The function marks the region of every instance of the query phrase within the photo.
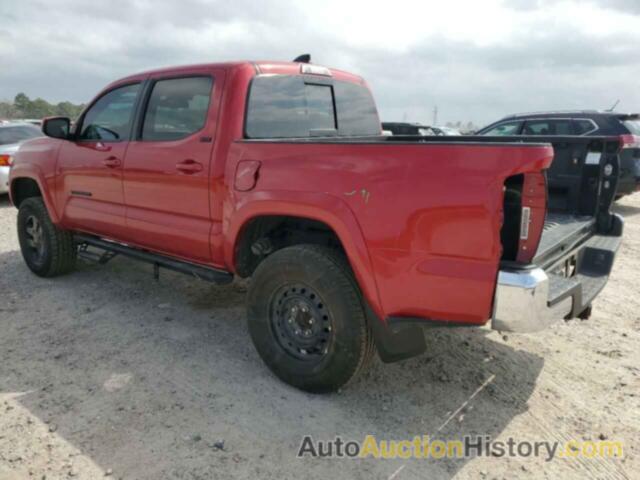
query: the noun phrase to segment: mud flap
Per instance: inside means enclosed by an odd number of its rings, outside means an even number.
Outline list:
[[[381,360],[385,363],[391,363],[407,359],[422,354],[426,349],[426,345],[423,328],[418,325],[409,323],[405,324],[389,325],[388,322],[383,322],[373,311],[368,305],[366,307],[367,319],[372,328],[376,344],[377,350]]]

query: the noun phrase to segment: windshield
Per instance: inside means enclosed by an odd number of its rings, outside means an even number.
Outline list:
[[[631,132],[629,133],[636,135],[640,135],[640,119],[635,119],[633,120],[627,120],[622,122],[626,128]]]
[[[40,129],[31,125],[18,125],[14,126],[0,127],[0,145],[5,145],[18,143],[28,139],[39,137],[43,135]]]

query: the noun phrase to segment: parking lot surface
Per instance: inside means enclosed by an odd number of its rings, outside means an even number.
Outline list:
[[[0,196],[0,479],[63,478],[189,479],[242,478],[428,479],[527,478],[631,478],[639,472],[640,395],[640,194],[622,200],[615,209],[626,218],[625,238],[610,282],[595,304],[592,319],[561,322],[542,334],[506,335],[486,329],[426,329],[427,354],[401,363],[386,365],[377,360],[366,374],[337,394],[318,396],[302,393],[282,383],[267,370],[253,348],[246,329],[243,290],[239,284],[219,287],[166,271],[154,282],[151,267],[120,257],[103,266],[80,262],[76,273],[55,279],[40,279],[29,272],[22,261],[15,232],[16,210]],[[614,459],[475,458],[451,460],[417,459],[406,460],[295,458],[305,434],[317,440],[350,439],[361,441],[369,433],[381,438],[402,440],[424,435],[446,440],[469,435],[487,435],[496,440],[558,441],[611,439],[624,441],[624,459]]]

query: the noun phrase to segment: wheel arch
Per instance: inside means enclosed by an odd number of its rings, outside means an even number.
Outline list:
[[[288,198],[268,199],[260,198],[244,201],[233,214],[226,230],[224,254],[227,267],[241,276],[246,276],[260,263],[247,267],[245,263],[247,251],[261,237],[255,233],[265,231],[264,227],[284,223],[288,227],[297,222],[304,227],[317,227],[324,232],[324,238],[328,240],[335,239],[336,246],[343,251],[346,257],[365,298],[380,318],[384,318],[375,280],[374,273],[363,234],[355,216],[347,204],[335,197],[324,194],[309,194],[296,192]],[[283,242],[282,247],[303,243],[320,243],[305,236],[303,241]],[[276,244],[273,251],[278,249]]]
[[[12,175],[9,188],[9,194],[11,203],[18,209],[21,203],[27,198],[36,197],[41,197],[47,209],[49,216],[54,224],[58,224],[59,218],[53,204],[50,194],[39,177],[35,176],[14,176]]]

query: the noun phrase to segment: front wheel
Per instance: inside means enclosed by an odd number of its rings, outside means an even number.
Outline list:
[[[42,198],[38,197],[25,199],[20,205],[17,225],[19,241],[23,257],[29,269],[37,275],[43,277],[51,277],[70,272],[75,266],[77,251],[74,244],[72,233],[59,229],[52,223]]]
[[[368,362],[373,352],[373,338],[366,321],[360,291],[346,262],[340,254],[328,248],[314,245],[297,245],[277,251],[262,262],[255,271],[250,286],[248,298],[248,322],[250,334],[258,353],[270,369],[282,380],[291,385],[306,391],[317,393],[335,391],[347,383],[359,373]]]

